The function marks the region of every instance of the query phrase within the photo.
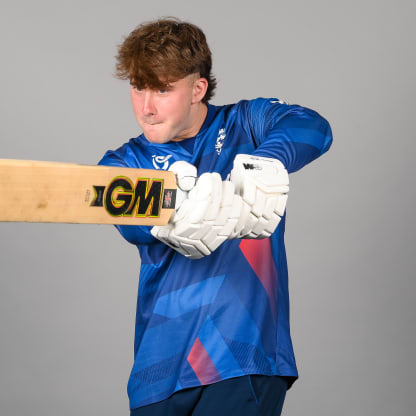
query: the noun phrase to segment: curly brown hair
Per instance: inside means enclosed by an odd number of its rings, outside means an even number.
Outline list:
[[[118,48],[116,75],[119,79],[130,80],[131,84],[137,88],[165,89],[169,84],[192,74],[197,73],[208,81],[208,88],[202,102],[207,102],[212,98],[216,85],[216,80],[211,72],[212,62],[211,53],[204,34],[197,26],[174,18],[167,18],[141,24],[134,30],[130,34]]]

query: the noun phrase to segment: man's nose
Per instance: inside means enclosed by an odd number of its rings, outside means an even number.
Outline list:
[[[156,114],[156,109],[154,103],[153,95],[152,91],[149,90],[145,91],[145,92],[143,104],[143,113],[146,115],[152,115]]]

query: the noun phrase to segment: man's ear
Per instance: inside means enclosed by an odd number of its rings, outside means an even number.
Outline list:
[[[204,78],[199,78],[194,81],[193,92],[193,96],[192,103],[197,103],[201,101],[204,97],[206,93],[208,86],[208,81]]]

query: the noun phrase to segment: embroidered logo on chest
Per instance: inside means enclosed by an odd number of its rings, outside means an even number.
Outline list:
[[[171,155],[162,156],[152,155],[152,162],[155,169],[158,169],[167,170],[169,166],[169,159],[173,156]]]
[[[215,149],[218,155],[220,155],[226,136],[225,129],[223,128],[218,131],[218,135],[215,146]]]

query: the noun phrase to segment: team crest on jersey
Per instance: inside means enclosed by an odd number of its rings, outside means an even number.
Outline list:
[[[225,129],[223,128],[218,131],[218,135],[215,146],[215,149],[218,155],[220,155],[226,136]]]
[[[173,156],[171,155],[162,156],[152,155],[152,162],[155,169],[158,169],[167,170],[169,166],[169,159]]]

